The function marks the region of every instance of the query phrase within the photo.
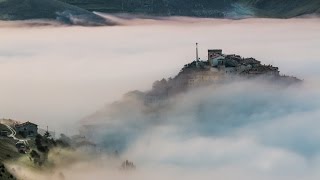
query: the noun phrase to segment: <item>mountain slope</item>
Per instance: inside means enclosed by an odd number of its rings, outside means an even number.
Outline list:
[[[211,17],[228,18],[230,14],[232,19],[236,14],[240,18],[250,16],[261,17],[284,18],[290,18],[310,14],[320,14],[320,0],[196,0],[198,1],[190,0],[156,0],[158,1],[150,0],[93,0],[60,0],[72,4],[91,11],[96,11],[110,13],[134,13],[150,15],[171,16],[173,15],[182,16]]]
[[[224,16],[223,12],[231,8],[231,4],[232,0],[196,0],[198,1],[190,0],[128,0],[97,0],[93,1],[89,0],[61,0],[63,1],[80,7],[86,9],[90,11],[96,11],[110,13],[134,13],[151,15],[170,16],[190,16],[213,17],[222,17]]]
[[[239,2],[254,9],[258,16],[267,17],[273,17],[288,18],[300,16],[310,14],[320,14],[320,1],[318,0],[280,0],[282,1],[276,0],[240,0]]]
[[[4,164],[3,163],[7,160],[11,159],[12,158],[16,158],[20,156],[15,147],[15,141],[12,139],[1,137],[0,138],[0,179],[3,180],[15,179],[7,170]],[[4,125],[0,123],[0,130],[4,130],[9,131]]]
[[[42,19],[46,19],[58,21],[62,23],[68,24],[83,25],[105,25],[110,23],[103,18],[93,13],[75,6],[69,5],[65,3],[59,1],[53,0],[0,0],[0,20],[19,20]]]
[[[204,17],[227,18],[233,18],[237,19],[241,18],[254,17],[289,18],[312,14],[320,14],[320,0],[222,0],[160,0],[85,0],[0,0],[0,20],[20,20],[41,19],[58,21],[65,24],[78,25],[109,25],[113,23],[93,13],[93,11],[109,13],[123,13],[142,14],[154,16],[185,16]]]

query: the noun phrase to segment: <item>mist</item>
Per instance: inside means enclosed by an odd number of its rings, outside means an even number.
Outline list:
[[[107,106],[83,122],[87,125],[93,125],[93,135],[88,137],[99,145],[100,152],[93,151],[88,153],[72,152],[72,156],[60,154],[49,158],[49,162],[54,160],[56,167],[48,172],[44,171],[35,171],[21,167],[17,174],[32,179],[59,179],[59,173],[63,173],[65,179],[103,179],[107,178],[118,179],[193,179],[197,178],[204,179],[279,179],[283,180],[300,179],[318,179],[320,136],[318,129],[320,115],[319,86],[309,88],[308,84],[299,84],[291,86],[284,86],[260,80],[253,80],[237,81],[217,86],[212,86],[194,90],[171,99],[164,108],[149,112],[144,111],[137,100],[123,98],[115,105]],[[138,168],[134,171],[124,171],[120,169],[120,163],[126,159],[132,160]],[[120,153],[119,159],[115,159],[108,151],[112,152],[116,150]],[[18,165],[14,164],[10,167],[17,169]]]
[[[2,86],[0,90],[1,108],[0,117],[16,119],[22,121],[32,120],[42,126],[48,125],[57,131],[70,131],[73,127],[73,123],[100,108],[104,105],[119,99],[125,92],[136,89],[145,90],[149,88],[154,80],[170,77],[176,75],[183,65],[194,59],[194,42],[200,43],[200,54],[202,59],[206,59],[206,49],[211,48],[222,48],[225,53],[239,54],[245,57],[254,57],[265,63],[279,66],[282,73],[294,75],[307,80],[316,80],[318,73],[317,69],[319,53],[318,49],[319,41],[319,19],[293,19],[289,20],[251,19],[235,21],[231,20],[221,20],[182,18],[173,18],[168,20],[143,19],[121,20],[121,26],[105,27],[12,27],[3,22],[0,31],[0,81]],[[67,122],[68,126],[56,126]]]
[[[90,117],[83,123],[91,125],[93,134],[90,138],[107,150],[120,152],[120,158],[133,160],[139,169],[129,174],[123,173],[118,174],[108,173],[96,177],[102,179],[106,177],[111,177],[115,179],[193,179],[197,178],[204,179],[210,179],[214,178],[227,179],[319,179],[319,144],[318,140],[320,136],[318,129],[320,115],[319,86],[310,86],[308,82],[291,86],[286,86],[258,79],[256,80],[239,80],[217,86],[215,85],[190,91],[171,99],[164,107],[154,111],[145,111],[136,100],[124,98],[117,103],[106,107]],[[83,172],[87,175],[91,172]]]
[[[100,144],[102,148],[121,151],[121,159],[131,159],[139,169],[131,173],[119,173],[117,169],[118,164],[109,163],[109,159],[91,158],[91,162],[82,158],[63,165],[56,172],[63,171],[67,179],[89,179],[95,176],[97,180],[109,177],[113,179],[197,179],[319,179],[319,136],[318,129],[320,114],[320,93],[319,70],[320,20],[315,18],[282,20],[266,19],[226,20],[182,18],[178,17],[166,19],[122,19],[118,17],[108,17],[122,25],[109,27],[93,27],[27,26],[0,22],[0,37],[0,117],[9,118],[21,121],[32,121],[43,127],[48,125],[51,130],[71,134],[77,133],[80,120],[97,111],[100,113],[92,119],[86,119],[87,124],[96,123],[105,125],[96,130],[92,140]],[[212,48],[221,48],[227,54],[237,54],[247,57],[253,57],[265,64],[271,64],[279,67],[282,74],[293,75],[305,80],[302,85],[289,87],[279,86],[262,81],[243,81],[235,82],[218,87],[208,87],[189,92],[173,99],[167,109],[154,114],[144,114],[136,103],[120,106],[111,114],[114,119],[110,120],[108,108],[110,103],[122,99],[123,94],[132,90],[148,90],[155,80],[175,76],[184,65],[194,60],[195,56],[194,42],[200,43],[200,59],[207,59],[206,50]],[[35,179],[41,179],[49,174],[35,174],[27,168],[26,173]],[[109,155],[100,154],[104,157]]]

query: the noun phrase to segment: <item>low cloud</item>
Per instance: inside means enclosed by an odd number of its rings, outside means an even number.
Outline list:
[[[272,64],[280,68],[281,73],[296,76],[314,84],[320,84],[317,80],[320,54],[318,50],[319,38],[319,19],[301,19],[279,20],[268,19],[224,20],[175,17],[169,20],[159,20],[137,19],[125,20],[124,26],[100,27],[53,27],[49,26],[39,27],[4,27],[0,28],[1,39],[0,52],[8,55],[0,55],[0,81],[3,86],[0,90],[1,108],[0,117],[11,118],[23,121],[32,121],[44,127],[48,126],[57,131],[70,132],[76,133],[75,122],[98,109],[102,106],[117,100],[125,93],[134,89],[147,90],[155,80],[165,78],[176,75],[184,64],[188,63],[194,59],[194,42],[200,42],[200,59],[207,59],[206,49],[213,48],[222,48],[226,54],[239,54],[245,57],[254,57],[266,64]],[[56,124],[65,124],[60,127]]]
[[[317,129],[320,116],[320,104],[317,100],[320,96],[319,87],[310,89],[307,83],[287,87],[263,81],[238,81],[236,82],[194,90],[172,99],[164,109],[153,111],[146,111],[139,103],[132,100],[125,99],[103,109],[89,119],[86,125],[92,125],[91,133],[88,137],[97,142],[100,151],[80,154],[75,160],[69,161],[62,157],[56,158],[57,168],[49,173],[52,179],[59,179],[59,172],[63,172],[65,179],[103,179],[107,178],[118,179],[193,179],[197,178],[206,179],[218,178],[223,179],[298,179],[319,179],[319,144],[317,140],[320,136]],[[119,169],[121,162],[128,158],[137,166],[137,170],[126,172]],[[109,155],[117,149],[120,153],[119,159],[115,160]],[[77,156],[74,152],[71,158]]]
[[[244,81],[196,90],[183,95],[174,100],[168,109],[147,114],[136,106],[130,106],[131,112],[127,112],[126,107],[119,111],[119,116],[113,114],[111,119],[108,111],[91,117],[99,128],[93,129],[94,139],[108,149],[116,147],[121,148],[122,156],[131,159],[142,169],[153,173],[153,177],[163,177],[173,179],[190,179],[195,178],[208,179],[212,178],[229,179],[239,178],[244,179],[291,179],[293,176],[297,178],[318,179],[317,169],[319,165],[319,144],[317,140],[320,136],[317,130],[320,116],[320,103],[316,100],[320,97],[319,88],[309,89],[304,85],[286,87],[270,84],[266,82]],[[110,147],[110,142],[115,143]],[[141,114],[132,112],[141,112]]]

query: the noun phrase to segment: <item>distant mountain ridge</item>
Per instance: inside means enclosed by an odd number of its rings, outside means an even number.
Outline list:
[[[182,16],[203,17],[222,18],[239,19],[252,17],[275,18],[290,18],[308,15],[320,15],[320,0],[196,0],[198,1],[190,0],[0,0],[0,20],[5,20],[9,21],[16,20],[33,20],[37,19],[57,21],[64,24],[89,26],[106,25],[110,25],[115,24],[92,12],[114,13],[118,14],[123,13],[135,14],[151,16]]]
[[[87,25],[92,26],[113,24],[105,19],[91,12],[72,5],[55,0],[0,0],[0,20],[26,20],[37,19],[52,20],[57,21],[64,24],[77,25]]]
[[[150,0],[93,0],[60,0],[91,11],[111,13],[133,13],[150,15],[171,16],[188,16],[205,17],[228,18],[262,17],[281,18],[289,18],[311,14],[320,14],[320,0],[196,0],[198,1],[190,0],[156,0],[158,1]]]
[[[252,8],[254,8],[258,16],[267,17],[273,17],[288,18],[306,15],[311,14],[320,14],[320,1],[318,0],[240,0],[239,2]]]

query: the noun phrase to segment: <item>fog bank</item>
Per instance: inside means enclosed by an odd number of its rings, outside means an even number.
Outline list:
[[[311,88],[304,84],[287,87],[275,85],[264,81],[239,81],[219,86],[197,89],[172,99],[165,108],[158,111],[141,111],[141,107],[137,106],[135,102],[129,101],[117,105],[117,109],[113,109],[112,114],[107,107],[104,113],[88,121],[87,124],[95,125],[92,138],[102,150],[88,154],[83,154],[72,161],[68,161],[69,157],[57,156],[52,160],[63,163],[56,163],[57,168],[47,172],[36,172],[23,168],[18,173],[26,174],[33,179],[59,179],[59,172],[63,173],[65,179],[74,179],[85,180],[93,178],[100,180],[107,178],[116,179],[157,179],[210,179],[214,178],[223,179],[275,179],[279,180],[306,179],[319,179],[319,141],[320,135],[318,131],[320,113],[319,86]],[[126,159],[132,160],[137,167],[136,171],[124,171],[120,169],[120,163]],[[111,150],[119,150],[121,156],[116,161],[104,151]],[[71,158],[78,155],[73,152]]]
[[[92,138],[104,150],[120,150],[120,161],[115,163],[106,153],[82,154],[73,153],[70,161],[61,154],[54,158],[57,168],[49,172],[36,172],[32,169],[22,168],[19,175],[26,176],[30,179],[62,179],[59,173],[63,173],[65,179],[160,179],[289,179],[319,179],[319,135],[320,103],[319,62],[320,28],[319,19],[292,19],[288,20],[250,19],[237,21],[204,19],[176,18],[164,20],[142,19],[121,20],[122,26],[86,28],[82,27],[15,27],[4,25],[0,28],[0,101],[0,117],[11,118],[23,121],[31,121],[58,131],[72,133],[77,131],[76,122],[87,115],[100,109],[103,113],[93,119],[99,125]],[[142,113],[140,107],[127,103],[115,110],[114,118],[108,119],[109,113],[107,104],[121,98],[125,92],[136,89],[143,90],[149,89],[153,81],[176,75],[183,66],[195,58],[194,42],[200,43],[200,58],[206,59],[206,48],[222,48],[226,54],[239,54],[246,57],[254,57],[266,64],[278,66],[283,74],[294,75],[306,81],[300,86],[283,87],[261,81],[240,81],[217,87],[202,88],[182,95],[172,100],[170,106],[156,113]],[[126,158],[137,164],[137,170],[127,173],[119,171],[120,162]],[[92,123],[89,118],[88,124]]]
[[[125,92],[135,89],[145,90],[149,88],[154,80],[175,75],[183,65],[194,59],[194,42],[200,43],[200,58],[206,59],[206,48],[222,48],[225,53],[238,54],[247,57],[255,57],[264,63],[279,66],[282,73],[296,76],[317,83],[319,61],[317,60],[320,55],[318,48],[320,43],[319,24],[319,19],[297,19],[283,20],[261,19],[249,19],[240,21],[184,18],[174,18],[166,20],[137,19],[122,21],[122,26],[88,28],[84,27],[10,27],[1,24],[0,35],[0,81],[2,85],[0,91],[0,117],[11,118],[23,121],[32,121],[44,126],[48,125],[58,131],[70,131],[73,123],[100,108],[106,103],[119,99]],[[70,124],[62,127],[57,124]]]

